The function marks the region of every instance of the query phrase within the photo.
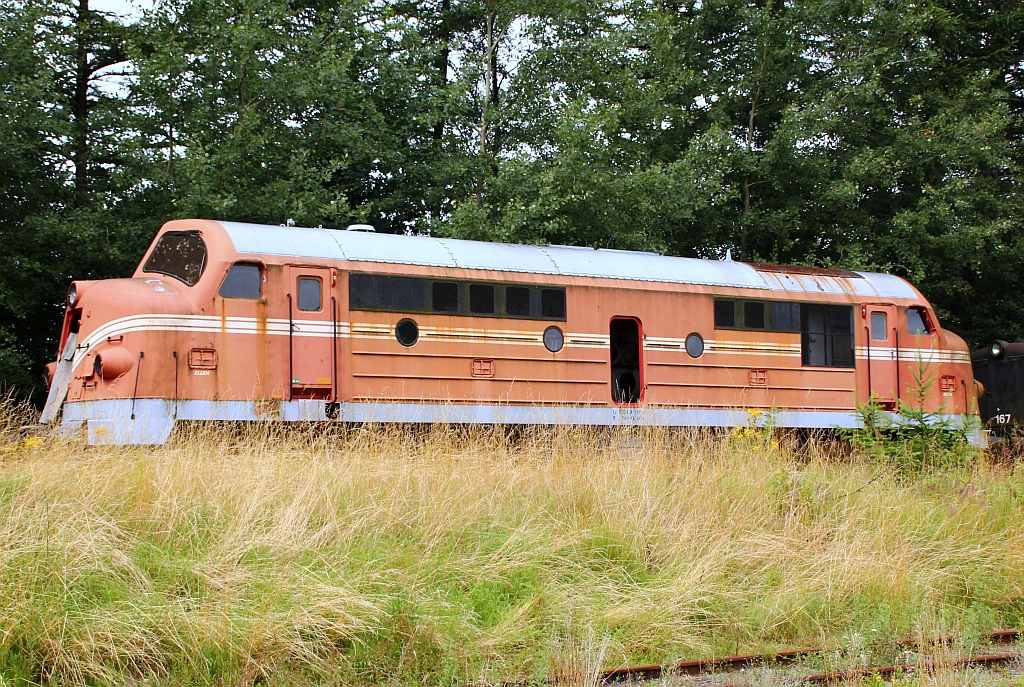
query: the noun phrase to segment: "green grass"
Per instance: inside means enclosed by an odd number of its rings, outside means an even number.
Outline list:
[[[799,451],[760,431],[732,437],[652,430],[635,437],[573,429],[532,431],[511,442],[502,432],[438,429],[422,434],[372,427],[345,433],[267,426],[240,433],[198,427],[160,448],[92,448],[60,439],[26,447],[7,429],[0,487],[0,684],[120,684],[139,681],[155,685],[442,684],[491,683],[633,664],[819,644],[836,648],[830,665],[896,657],[899,638],[955,635],[966,651],[988,630],[1022,625],[1024,594],[1024,470],[978,456],[914,472],[815,442]]]

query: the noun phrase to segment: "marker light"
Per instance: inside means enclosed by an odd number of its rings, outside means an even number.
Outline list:
[[[1005,341],[997,340],[991,344],[990,351],[992,357],[997,359],[1002,357],[1005,353],[1007,345]]]

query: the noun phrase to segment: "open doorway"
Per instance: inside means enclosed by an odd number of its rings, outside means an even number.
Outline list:
[[[612,399],[615,403],[626,404],[640,403],[643,388],[642,369],[642,341],[640,321],[635,318],[625,317],[612,318],[610,325],[610,347]]]

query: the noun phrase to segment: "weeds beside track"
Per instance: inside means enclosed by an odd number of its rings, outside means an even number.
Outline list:
[[[782,646],[838,645],[881,662],[898,654],[897,638],[910,635],[965,637],[1021,623],[1024,595],[1024,474],[1013,465],[974,459],[913,473],[812,442],[797,451],[767,433],[738,436],[657,430],[611,433],[567,428],[505,432],[438,427],[417,435],[394,428],[366,427],[350,431],[265,425],[240,429],[192,428],[160,448],[93,448],[53,438],[32,446],[15,436],[14,421],[5,424],[0,472],[0,676],[39,683],[119,684],[138,679],[153,684],[485,684],[566,674],[594,675],[607,668],[644,663],[669,664],[683,657],[772,652]]]

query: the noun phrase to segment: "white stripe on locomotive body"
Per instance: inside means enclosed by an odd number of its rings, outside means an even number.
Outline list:
[[[752,416],[748,408],[708,409],[669,407],[609,407],[578,405],[542,405],[357,402],[338,403],[328,417],[328,402],[309,400],[287,401],[231,401],[147,399],[115,399],[69,402],[64,405],[61,432],[70,436],[86,428],[89,444],[165,443],[177,420],[210,421],[256,421],[274,419],[292,422],[326,421],[333,420],[343,422],[573,425],[619,426],[738,427],[770,424],[775,427],[834,429],[862,427],[862,417],[855,411],[783,410]],[[966,427],[972,441],[984,440],[968,415],[936,415],[928,417],[931,422]],[[908,421],[896,413],[884,413],[895,425]]]
[[[165,331],[188,333],[221,333],[237,335],[256,335],[262,333],[275,336],[288,336],[289,320],[268,318],[261,327],[256,318],[191,315],[140,314],[114,320],[97,329],[79,344],[74,356],[73,367],[77,367],[92,348],[106,339],[136,332]],[[419,335],[423,341],[457,341],[461,343],[481,343],[513,345],[543,346],[543,331],[476,328],[444,328],[421,326]],[[394,325],[338,321],[336,334],[331,323],[318,320],[292,320],[293,337],[360,339],[390,338],[394,336]],[[705,354],[789,357],[800,357],[801,344],[706,339]],[[970,363],[969,353],[955,351],[901,347],[898,352],[900,362],[943,363]],[[607,348],[610,344],[608,335],[584,333],[566,333],[565,346],[573,348]],[[644,349],[650,351],[672,351],[685,352],[685,338],[645,337]],[[896,361],[898,349],[871,347],[858,346],[856,350],[857,360]]]

